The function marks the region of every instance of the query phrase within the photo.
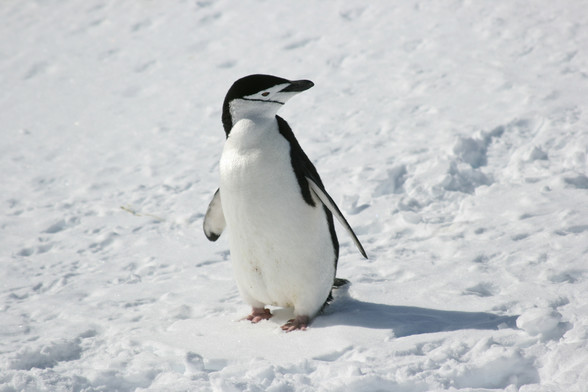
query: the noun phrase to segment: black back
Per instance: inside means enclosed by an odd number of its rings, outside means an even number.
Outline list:
[[[300,187],[302,196],[306,203],[314,207],[315,203],[311,195],[310,187],[306,179],[307,176],[312,180],[326,193],[321,179],[316,169],[297,141],[293,132],[286,121],[279,116],[275,116],[277,121],[280,134],[290,143],[290,152],[291,164]],[[327,218],[330,233],[335,255],[335,269],[337,266],[339,251],[339,245],[336,233],[332,214],[328,208],[323,205],[324,210]]]
[[[234,124],[233,123],[229,105],[232,100],[254,94],[262,90],[267,89],[279,84],[289,83],[290,81],[286,79],[270,75],[258,74],[254,74],[242,78],[235,81],[227,93],[223,104],[222,121],[226,136],[228,136]]]

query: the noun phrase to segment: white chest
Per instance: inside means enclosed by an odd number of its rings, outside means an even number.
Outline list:
[[[273,122],[269,120],[255,122],[251,120],[241,120],[233,128],[230,136],[226,141],[220,161],[221,191],[223,195],[223,204],[225,204],[225,196],[229,197],[226,202],[261,203],[274,200],[284,194],[288,194],[295,191],[296,181],[290,160],[290,150],[289,143],[278,133],[275,118]]]

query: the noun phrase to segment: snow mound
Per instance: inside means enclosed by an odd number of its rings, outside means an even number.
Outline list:
[[[73,361],[80,359],[82,351],[80,344],[81,340],[78,338],[70,341],[65,340],[34,348],[26,348],[19,350],[9,364],[9,369],[26,370],[30,370],[34,368],[43,369],[55,367],[59,362]]]
[[[562,315],[558,312],[552,309],[544,308],[537,308],[525,311],[521,316],[519,316],[516,322],[517,327],[523,330],[532,336],[536,336],[540,337],[542,341],[552,340],[556,340],[561,338],[567,330],[571,328],[571,324],[562,321]]]

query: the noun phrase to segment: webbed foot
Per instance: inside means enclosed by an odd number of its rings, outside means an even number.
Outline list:
[[[273,316],[272,315],[269,309],[263,308],[257,308],[253,307],[252,309],[252,313],[248,316],[245,318],[253,323],[257,323],[261,321],[261,320],[265,320],[269,319]]]
[[[290,320],[280,328],[286,332],[290,332],[296,330],[306,330],[308,325],[311,319],[307,316],[296,316],[296,318]]]

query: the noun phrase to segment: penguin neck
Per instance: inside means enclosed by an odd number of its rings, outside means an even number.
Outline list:
[[[249,120],[261,125],[269,121],[275,121],[276,114],[283,104],[278,102],[261,102],[252,100],[236,99],[223,106],[223,125],[228,138],[233,128],[240,120]]]
[[[256,149],[268,143],[274,137],[279,136],[278,126],[275,114],[273,118],[264,117],[255,117],[243,118],[235,122],[228,137],[227,142],[239,150],[245,150]]]

